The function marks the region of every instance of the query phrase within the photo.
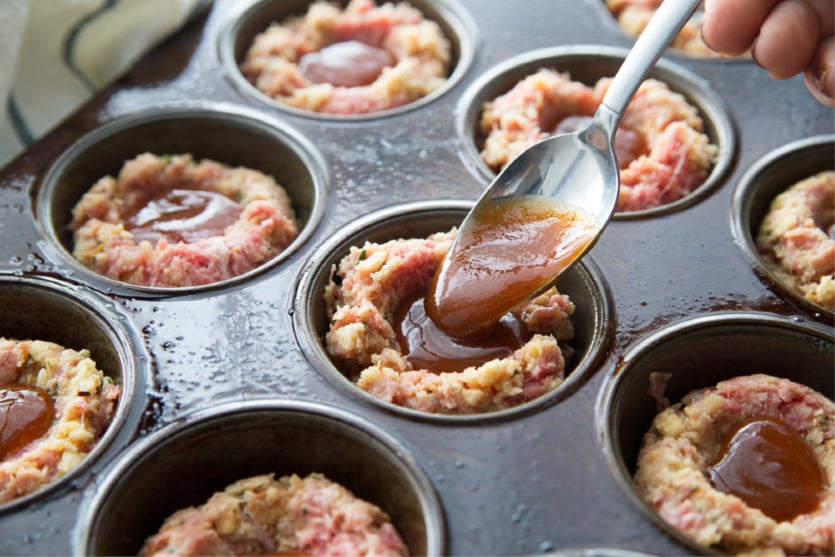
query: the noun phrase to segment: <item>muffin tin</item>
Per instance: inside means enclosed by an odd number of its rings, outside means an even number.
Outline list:
[[[322,349],[324,320],[321,290],[330,268],[353,242],[443,231],[458,223],[491,178],[477,157],[477,105],[511,86],[510,79],[542,64],[564,66],[591,80],[614,71],[633,40],[620,32],[597,0],[569,3],[534,0],[513,6],[497,0],[414,1],[452,36],[455,61],[451,82],[439,92],[405,109],[358,118],[331,118],[285,109],[255,93],[234,68],[247,40],[274,14],[305,11],[306,2],[216,0],[211,12],[150,53],[129,72],[0,171],[0,306],[4,336],[27,335],[87,346],[125,389],[116,420],[93,455],[72,475],[35,495],[0,508],[0,553],[49,555],[131,553],[169,510],[198,502],[239,474],[324,469],[383,507],[405,529],[416,554],[666,555],[707,552],[670,531],[635,495],[628,482],[640,438],[656,408],[645,392],[646,375],[662,364],[672,375],[666,394],[673,400],[689,389],[738,373],[763,372],[795,378],[833,397],[833,315],[796,299],[761,267],[747,240],[780,176],[802,174],[810,165],[833,168],[832,110],[816,103],[798,78],[777,83],[752,63],[667,55],[654,73],[698,106],[721,155],[708,184],[681,204],[614,220],[564,284],[577,303],[577,350],[565,383],[552,394],[514,410],[468,417],[435,417],[395,408],[365,396],[337,372]],[[70,256],[66,226],[70,209],[87,185],[141,151],[178,150],[275,173],[288,190],[303,223],[300,238],[281,256],[247,275],[208,287],[180,289],[137,288],[106,279],[79,267]]]
[[[317,249],[301,273],[293,308],[296,335],[311,365],[335,385],[369,404],[377,404],[411,418],[463,423],[503,418],[524,412],[567,396],[595,366],[607,349],[613,316],[611,299],[599,269],[589,260],[574,266],[560,284],[560,292],[569,296],[576,308],[572,321],[576,333],[569,343],[574,353],[566,363],[566,380],[552,392],[525,404],[495,412],[470,415],[439,415],[403,408],[380,400],[361,390],[348,380],[330,358],[325,347],[324,339],[330,325],[322,294],[331,277],[332,271],[347,254],[352,246],[360,246],[367,242],[381,243],[402,238],[424,238],[434,233],[448,231],[462,222],[473,203],[449,200],[397,204],[371,213],[357,220]]]

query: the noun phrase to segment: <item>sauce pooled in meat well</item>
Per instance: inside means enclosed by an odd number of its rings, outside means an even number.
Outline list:
[[[35,440],[43,436],[52,424],[55,413],[53,400],[46,391],[35,386],[13,383],[0,386],[0,459],[6,458]]]
[[[828,488],[827,479],[812,450],[800,435],[790,426],[777,418],[767,417],[745,421],[734,429],[724,441],[721,450],[708,467],[708,474],[712,484],[720,491],[738,496],[747,504],[760,510],[777,521],[791,520],[796,516],[816,511]]]
[[[528,340],[529,335],[524,324],[512,314],[506,314],[493,326],[488,335],[475,338],[457,338],[448,334],[437,325],[426,313],[426,298],[422,293],[402,301],[395,315],[395,332],[402,352],[416,369],[430,369],[437,372],[449,372],[460,371],[472,366],[479,366],[491,360],[510,356]]]
[[[239,218],[243,208],[240,204],[220,193],[196,189],[177,188],[161,192],[143,202],[139,200],[124,209],[122,215],[125,220],[125,229],[131,232],[136,241],[146,240],[154,244],[163,238],[172,243],[184,242],[189,243],[202,239],[220,235]]]
[[[318,51],[306,54],[301,57],[299,63],[299,68],[303,75],[314,83],[329,83],[335,86],[354,87],[368,85],[374,82],[382,72],[384,68],[394,66],[396,62],[395,58],[386,50],[368,45],[358,41],[352,40],[332,44]]]

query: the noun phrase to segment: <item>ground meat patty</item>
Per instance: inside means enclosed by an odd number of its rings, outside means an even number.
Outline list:
[[[703,122],[695,107],[660,81],[649,79],[641,85],[623,115],[615,141],[620,169],[620,190],[615,211],[623,212],[649,209],[670,203],[686,196],[706,180],[718,151],[703,132]],[[611,78],[601,78],[593,88],[571,79],[569,74],[543,68],[519,82],[510,91],[484,104],[480,124],[484,142],[480,157],[497,173],[526,148],[558,131],[566,131],[559,127],[573,119],[593,116],[611,83]]]
[[[659,413],[645,437],[638,458],[634,481],[639,494],[671,525],[699,543],[733,553],[753,553],[770,551],[774,553],[832,555],[835,551],[835,491],[831,487],[815,512],[801,514],[790,520],[778,521],[734,495],[723,492],[713,487],[706,472],[708,464],[717,453],[728,432],[747,420],[768,417],[779,419],[797,432],[811,448],[830,485],[835,485],[835,403],[804,385],[762,374],[737,377],[689,394],[679,403]]]
[[[621,28],[628,34],[634,37],[638,36],[643,32],[656,10],[660,7],[662,0],[606,0],[606,5],[608,9],[616,19]],[[692,56],[708,58],[715,58],[723,56],[707,47],[701,38],[699,26],[701,19],[701,11],[697,11],[694,17],[687,22],[671,43],[671,47]]]
[[[97,368],[88,351],[75,351],[50,342],[35,340],[16,340],[0,338],[0,385],[22,384],[43,389],[54,401],[54,418],[46,433],[6,457],[0,464],[0,504],[34,492],[66,474],[79,465],[96,444],[112,420],[120,390],[113,380]]]
[[[304,17],[295,17],[283,22],[275,23],[256,37],[241,66],[242,73],[258,89],[283,104],[313,112],[348,115],[371,113],[402,106],[429,94],[445,83],[450,61],[450,45],[437,23],[425,19],[420,12],[405,2],[377,5],[371,0],[351,0],[343,11],[336,3],[314,2]],[[384,68],[370,84],[347,86],[325,82],[315,82],[300,69],[302,56],[322,51],[326,46],[353,41],[381,50],[393,59],[393,65]]]
[[[108,176],[101,179],[82,197],[73,210],[74,255],[81,263],[100,274],[132,284],[159,287],[178,287],[210,284],[243,274],[269,261],[290,244],[299,233],[288,195],[273,178],[255,170],[230,167],[210,160],[194,161],[190,155],[159,156],[146,153],[124,164],[118,178]],[[163,192],[182,187],[220,194],[240,204],[240,213],[236,220],[220,234],[194,240],[173,242],[163,239],[155,241],[137,240],[125,225],[125,212],[141,198],[147,198]]]
[[[805,298],[835,312],[835,171],[825,171],[796,183],[780,194],[773,200],[760,226],[756,240],[757,247],[781,279]]]
[[[241,480],[216,493],[203,506],[179,510],[167,519],[158,533],[148,538],[139,555],[174,555],[191,556],[214,555],[299,555],[320,556],[407,555],[407,549],[387,515],[376,506],[357,498],[345,488],[318,474],[313,474],[303,479],[295,475],[274,479],[273,475],[263,475]]]
[[[326,338],[327,350],[344,371],[355,379],[358,386],[378,398],[397,405],[433,413],[466,414],[485,412],[511,407],[533,399],[553,390],[562,383],[569,349],[559,346],[574,337],[570,319],[575,307],[569,299],[552,288],[515,312],[533,334],[532,338],[510,357],[495,360],[457,372],[437,372],[425,369],[414,369],[399,347],[392,321],[395,310],[402,301],[412,295],[427,291],[434,274],[450,247],[456,231],[432,235],[425,239],[400,239],[381,244],[367,243],[361,247],[353,247],[334,271],[325,293],[330,325]]]

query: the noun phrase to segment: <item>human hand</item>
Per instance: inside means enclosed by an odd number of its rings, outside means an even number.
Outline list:
[[[704,42],[711,48],[724,54],[736,56],[750,48],[754,61],[776,79],[787,79],[803,72],[807,87],[817,100],[829,106],[835,106],[835,38],[832,31],[835,26],[835,2],[831,0],[706,0],[701,30]]]

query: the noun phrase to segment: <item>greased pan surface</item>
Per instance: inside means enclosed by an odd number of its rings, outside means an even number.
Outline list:
[[[317,282],[321,260],[358,219],[373,219],[378,212],[401,215],[427,202],[460,208],[476,199],[490,179],[473,156],[471,101],[502,85],[497,73],[543,49],[577,53],[570,60],[591,79],[631,45],[599,1],[529,0],[511,3],[495,0],[415,1],[454,34],[454,81],[438,94],[411,108],[366,118],[332,119],[286,110],[248,90],[228,61],[241,49],[233,34],[253,27],[238,18],[270,12],[269,2],[217,0],[210,13],[165,43],[0,172],[0,295],[4,300],[0,335],[45,328],[22,316],[33,293],[46,289],[59,308],[83,308],[85,326],[77,334],[67,320],[75,311],[58,311],[54,339],[101,342],[109,359],[131,378],[131,394],[107,443],[74,476],[22,504],[0,506],[0,554],[65,555],[105,546],[84,537],[91,527],[98,492],[114,489],[113,471],[129,469],[137,447],[157,433],[187,429],[234,431],[237,422],[215,422],[249,407],[312,409],[299,423],[330,423],[347,414],[355,417],[332,430],[349,440],[357,459],[384,457],[368,470],[384,469],[403,486],[421,486],[411,501],[429,501],[427,551],[456,555],[561,554],[604,555],[708,553],[667,530],[633,494],[628,481],[640,432],[649,416],[642,382],[655,365],[674,366],[670,396],[734,373],[769,372],[762,367],[774,362],[776,375],[797,377],[832,398],[832,316],[793,297],[762,269],[744,242],[765,201],[755,197],[776,188],[747,185],[777,158],[786,177],[798,173],[785,149],[833,142],[833,112],[814,101],[798,78],[777,83],[747,60],[706,60],[667,53],[661,75],[684,76],[675,87],[697,86],[694,97],[710,106],[713,132],[721,136],[723,172],[695,199],[671,210],[614,220],[585,261],[602,293],[602,325],[589,318],[595,354],[565,390],[526,409],[484,419],[434,420],[373,403],[343,384],[322,362],[307,324],[306,289]],[[67,259],[62,226],[78,192],[62,190],[49,179],[72,167],[74,153],[95,157],[80,167],[107,168],[106,149],[84,150],[110,130],[120,130],[116,149],[148,148],[148,134],[131,131],[130,122],[154,122],[163,113],[204,129],[235,129],[231,145],[202,132],[193,149],[256,164],[273,164],[261,150],[271,145],[291,161],[287,179],[302,177],[291,194],[303,210],[304,234],[287,255],[241,278],[209,288],[172,291],[133,288],[92,277]],[[757,343],[806,353],[807,371],[793,376],[786,359],[764,357]],[[730,349],[735,341],[746,350],[716,359],[716,369],[698,359],[700,353]],[[397,497],[368,488],[369,479],[358,474],[356,485],[387,505]],[[354,432],[354,421],[385,433],[383,443]],[[426,223],[402,221],[403,231],[425,231]],[[317,442],[315,455],[303,462],[332,459]],[[188,137],[167,143],[188,149]],[[214,456],[210,466],[224,466],[223,455]],[[412,513],[406,503],[395,514]],[[199,118],[208,113],[217,127]],[[832,159],[814,155],[826,167]],[[258,154],[246,154],[247,141]]]

